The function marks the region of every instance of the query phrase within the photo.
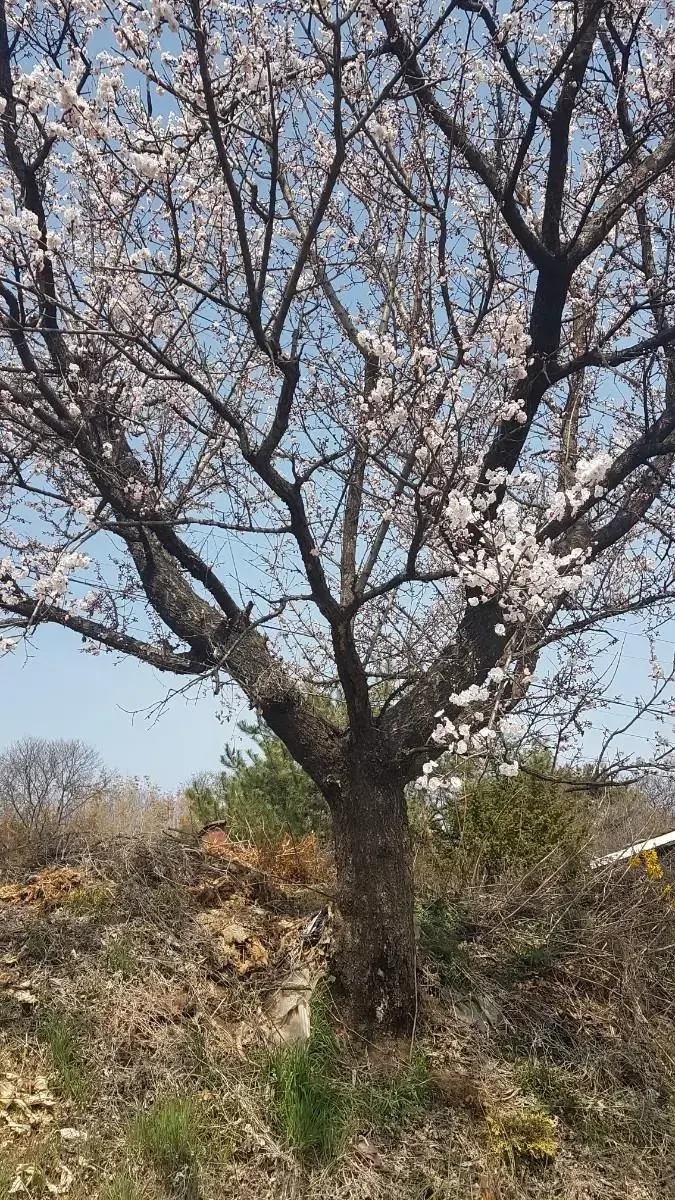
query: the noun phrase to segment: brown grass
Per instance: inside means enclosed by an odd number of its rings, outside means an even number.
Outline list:
[[[23,871],[36,870],[48,864],[72,862],[86,854],[97,845],[108,846],[115,838],[159,838],[167,828],[177,828],[189,825],[188,804],[183,793],[164,793],[147,779],[113,777],[102,791],[68,822],[53,826],[37,837],[6,813],[0,813],[0,880],[13,879]]]
[[[312,883],[326,880],[330,875],[330,861],[316,834],[310,833],[296,841],[288,834],[284,834],[278,842],[272,842],[261,845],[239,843],[230,839],[223,829],[207,829],[200,839],[200,843],[205,852],[213,858],[221,859],[255,869],[273,878],[289,882]]]
[[[426,878],[428,894],[421,897],[420,1004],[415,1042],[372,1047],[343,1031],[337,1013],[328,1013],[338,1033],[314,1076],[311,1059],[284,1079],[284,1108],[296,1119],[292,1088],[306,1078],[319,1096],[338,1098],[344,1126],[333,1158],[313,1159],[294,1149],[267,1081],[262,1009],[281,979],[301,966],[318,975],[325,967],[325,948],[302,947],[302,929],[325,900],[313,890],[239,861],[211,858],[187,838],[99,842],[79,852],[68,887],[55,888],[53,872],[16,887],[0,907],[0,1200],[21,1177],[30,1197],[64,1194],[76,1200],[159,1200],[166,1196],[320,1200],[512,1200],[665,1200],[675,1194],[675,922],[666,880],[650,880],[640,868],[591,873],[556,870],[454,895],[449,880]],[[247,971],[239,967],[256,946],[265,952]],[[13,1129],[26,1109],[32,1116],[23,1132]],[[233,953],[232,927],[247,934]]]

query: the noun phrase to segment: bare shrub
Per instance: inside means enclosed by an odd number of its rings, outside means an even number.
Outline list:
[[[185,823],[187,816],[187,802],[180,793],[165,792],[148,778],[115,776],[108,779],[106,787],[86,804],[78,823],[90,837],[109,838],[117,835],[140,836],[155,836],[170,828],[177,828]]]
[[[13,743],[0,757],[0,815],[9,836],[14,835],[14,840],[29,845],[41,853],[82,814],[87,805],[103,794],[106,786],[106,775],[100,758],[95,750],[79,740],[51,740],[35,737],[27,737]]]
[[[163,791],[149,779],[111,774],[106,771],[97,752],[80,740],[55,740],[27,737],[8,747],[0,757],[0,845],[5,855],[12,853],[38,861],[69,858],[79,844],[117,836],[153,836],[182,824],[185,817],[185,801],[182,795]]]

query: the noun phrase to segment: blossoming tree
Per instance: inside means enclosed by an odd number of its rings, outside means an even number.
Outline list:
[[[415,990],[412,873],[404,787],[442,754],[498,753],[503,717],[523,697],[543,647],[621,613],[669,603],[675,589],[670,551],[675,414],[674,237],[675,189],[675,26],[671,2],[572,0],[565,4],[453,0],[441,9],[425,0],[272,0],[256,5],[233,0],[0,0],[1,215],[0,228],[0,594],[6,649],[43,623],[59,624],[92,646],[131,655],[167,673],[234,681],[325,794],[333,815],[343,925],[337,970],[358,1015],[400,1029],[412,1020]],[[310,699],[322,688],[339,691],[347,722],[341,727]]]

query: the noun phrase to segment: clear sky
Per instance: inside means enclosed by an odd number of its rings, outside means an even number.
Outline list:
[[[222,719],[223,704],[206,689],[172,697],[158,712],[157,707],[172,690],[183,686],[185,680],[163,675],[140,663],[104,653],[94,656],[80,652],[78,639],[68,631],[41,626],[30,646],[18,645],[13,652],[0,658],[0,750],[19,737],[30,735],[52,738],[79,738],[97,749],[108,767],[129,775],[147,776],[163,788],[172,790],[184,784],[198,771],[217,768],[225,742],[232,737],[236,720],[248,716],[243,700],[234,709],[234,717]]]

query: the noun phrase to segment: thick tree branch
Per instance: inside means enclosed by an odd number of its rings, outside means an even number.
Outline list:
[[[3,602],[2,611],[16,615],[17,621],[16,629],[28,633],[42,623],[58,625],[79,634],[85,639],[105,647],[109,650],[133,657],[163,672],[195,676],[210,670],[210,664],[201,661],[190,653],[174,653],[140,640],[124,632],[107,627],[103,624],[52,604],[38,603],[30,597]],[[5,628],[11,628],[10,624],[5,624]]]

